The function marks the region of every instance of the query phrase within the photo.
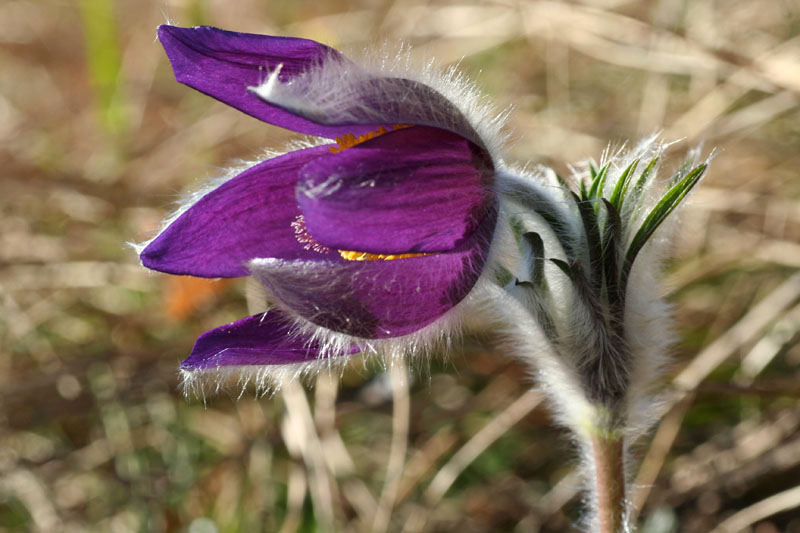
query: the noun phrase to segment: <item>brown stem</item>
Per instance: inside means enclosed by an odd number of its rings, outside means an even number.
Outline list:
[[[625,485],[623,447],[623,438],[597,435],[592,438],[592,444],[596,474],[595,479],[596,484],[597,522],[599,533],[621,533],[625,531],[624,525],[625,517]]]

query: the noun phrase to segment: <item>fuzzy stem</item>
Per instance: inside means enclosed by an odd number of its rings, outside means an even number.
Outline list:
[[[624,445],[622,437],[617,436],[595,435],[592,439],[592,448],[595,471],[596,510],[597,532],[602,533],[622,533],[626,531],[625,522],[625,491],[624,456]]]

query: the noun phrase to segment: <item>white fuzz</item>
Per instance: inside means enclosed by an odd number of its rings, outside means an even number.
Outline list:
[[[496,188],[503,200],[503,207],[509,220],[517,219],[529,231],[536,231],[544,241],[548,258],[566,259],[564,244],[575,249],[579,247],[580,220],[572,204],[567,200],[563,187],[551,179],[554,173],[550,168],[539,166],[531,171],[512,166],[498,170]],[[557,219],[561,224],[557,227],[550,225],[545,218],[548,214]]]
[[[322,372],[341,375],[350,362],[358,357],[365,370],[375,361],[386,369],[400,360],[407,361],[413,370],[423,373],[430,367],[429,358],[434,355],[446,356],[452,353],[455,345],[459,343],[463,333],[465,319],[475,315],[478,298],[476,294],[484,292],[477,287],[485,287],[493,283],[481,277],[472,293],[434,322],[419,330],[408,335],[383,339],[366,339],[336,332],[313,323],[298,314],[275,298],[269,298],[269,302],[292,320],[291,334],[319,346],[319,359],[302,363],[282,365],[250,365],[226,367],[213,367],[200,370],[181,370],[182,388],[186,396],[206,397],[223,391],[239,397],[252,387],[257,396],[273,394],[279,390],[282,384],[293,380],[313,377]],[[360,353],[354,354],[353,346]]]
[[[561,424],[570,428],[580,428],[583,432],[592,412],[592,407],[585,397],[575,369],[570,360],[562,355],[541,329],[540,325],[524,306],[508,292],[496,286],[484,287],[478,296],[485,298],[484,311],[487,323],[499,335],[500,347],[505,354],[518,358],[528,365],[538,386],[547,394],[553,412]]]
[[[631,149],[607,150],[598,167],[579,167],[572,177],[575,195],[549,169],[539,169],[533,173],[504,167],[497,175],[497,191],[503,201],[496,240],[502,253],[494,255],[502,285],[482,287],[486,313],[494,330],[499,333],[504,351],[524,361],[549,399],[557,420],[571,430],[580,453],[589,511],[583,521],[587,530],[598,530],[600,522],[619,519],[617,530],[629,531],[623,495],[630,447],[662,415],[659,387],[672,335],[669,310],[660,293],[660,269],[669,245],[675,218],[674,208],[703,174],[696,152],[690,155],[683,167],[667,179],[657,177],[658,165],[667,146],[654,135]]]
[[[408,48],[392,52],[387,49],[376,54],[365,52],[357,63],[332,58],[286,83],[277,82],[275,71],[260,86],[249,89],[266,101],[323,123],[363,123],[365,117],[377,124],[412,122],[448,128],[486,147],[495,161],[501,157],[500,150],[507,137],[501,131],[509,112],[497,113],[471,82],[454,67],[440,69],[431,61],[421,65],[414,61]],[[435,91],[421,96],[417,88],[401,83],[374,84],[369,82],[390,78],[416,82]],[[465,118],[467,127],[460,123]]]
[[[502,326],[504,348],[527,362],[543,388],[547,390],[562,423],[588,438],[589,421],[604,417],[602,405],[595,406],[581,374],[584,365],[596,359],[597,353],[628,354],[628,360],[609,365],[611,382],[626,383],[621,405],[623,419],[609,422],[630,439],[638,438],[659,416],[660,397],[657,393],[672,337],[670,314],[659,288],[661,263],[670,245],[675,214],[668,218],[637,256],[626,293],[622,338],[617,338],[598,323],[597,310],[608,304],[584,300],[574,282],[550,260],[566,260],[567,248],[581,265],[589,265],[590,259],[580,214],[564,185],[556,180],[551,169],[539,168],[532,172],[507,167],[497,174],[497,189],[503,201],[496,239],[504,252],[494,259],[518,280],[486,295],[493,321]],[[654,156],[660,158],[668,146],[654,134],[631,149],[606,150],[599,166],[610,165],[602,195],[609,198],[624,170],[635,160],[640,160],[639,173]],[[656,164],[638,196],[623,204],[621,246],[627,248],[644,220],[670,184],[658,177]],[[510,235],[510,225],[516,233],[535,232],[542,240],[545,256],[531,259],[543,262],[544,290],[532,290],[517,284],[530,279],[533,266],[521,256]],[[588,177],[588,165],[576,170],[572,179],[577,182]],[[549,334],[542,329],[542,315],[553,321]],[[696,154],[690,154],[690,166],[698,162]]]
[[[264,100],[269,101],[276,86],[279,82],[278,77],[283,67],[283,64],[279,64],[273,71],[269,73],[265,81],[259,85],[254,87],[248,87],[248,89]]]

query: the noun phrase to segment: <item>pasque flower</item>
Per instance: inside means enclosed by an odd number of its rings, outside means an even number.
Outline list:
[[[565,180],[549,169],[530,171],[508,167],[499,155],[501,115],[490,114],[472,89],[453,71],[415,70],[401,57],[382,56],[375,66],[359,66],[324,45],[307,40],[234,33],[206,27],[188,29],[162,25],[158,32],[178,80],[263,121],[317,138],[290,151],[250,165],[194,195],[140,252],[144,266],[169,273],[217,278],[253,275],[267,290],[275,308],[204,333],[182,367],[190,377],[221,369],[255,369],[260,380],[265,368],[302,369],[371,347],[391,352],[399,347],[416,351],[457,324],[466,303],[476,303],[469,318],[479,318],[505,341],[505,350],[527,363],[550,398],[559,420],[572,430],[582,451],[591,511],[587,523],[595,530],[609,533],[627,530],[625,465],[630,445],[654,419],[657,396],[653,393],[669,342],[669,317],[658,290],[659,259],[666,253],[663,224],[703,176],[706,166],[694,153],[669,179],[656,178],[666,146],[654,136],[630,150],[620,149]]]
[[[366,341],[410,336],[444,317],[467,296],[484,270],[498,215],[491,137],[497,123],[468,116],[460,104],[475,97],[452,74],[435,89],[422,73],[416,80],[402,64],[383,65],[383,71],[356,65],[335,50],[310,40],[235,33],[208,27],[184,28],[164,25],[157,30],[177,80],[265,122],[318,138],[292,151],[265,159],[195,195],[140,252],[141,262],[148,268],[173,274],[218,278],[252,275],[265,286],[278,307],[202,334],[182,369],[192,371],[231,366],[301,363],[360,350]]]

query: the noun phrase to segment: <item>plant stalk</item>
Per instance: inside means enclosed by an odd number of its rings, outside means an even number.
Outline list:
[[[592,439],[592,449],[595,469],[596,512],[597,532],[602,533],[623,533],[628,531],[625,522],[625,498],[624,447],[623,438],[619,436],[595,435]]]

